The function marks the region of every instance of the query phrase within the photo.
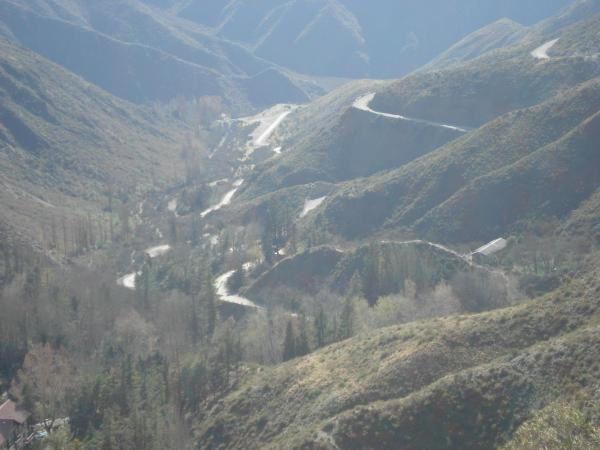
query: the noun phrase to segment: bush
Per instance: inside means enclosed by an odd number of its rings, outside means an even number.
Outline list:
[[[589,421],[583,413],[569,405],[559,404],[553,404],[522,425],[517,431],[512,439],[502,450],[594,450],[600,448],[600,428]]]

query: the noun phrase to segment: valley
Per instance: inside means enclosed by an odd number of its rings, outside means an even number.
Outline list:
[[[308,449],[592,450],[600,446],[600,57],[600,0],[509,1],[407,2],[312,1],[122,0],[90,3],[83,0],[7,0],[0,7],[0,402],[23,413],[0,418],[0,448],[81,450]]]

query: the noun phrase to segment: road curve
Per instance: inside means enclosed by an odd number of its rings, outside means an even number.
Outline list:
[[[559,41],[559,39],[555,39],[545,43],[531,52],[531,56],[532,56],[537,59],[545,60],[550,59],[550,58],[547,52]]]
[[[236,295],[230,294],[229,290],[227,285],[229,280],[235,272],[235,269],[225,273],[220,276],[215,280],[214,285],[218,297],[221,302],[234,304],[258,310],[264,309],[250,300],[246,298]]]
[[[376,93],[368,93],[356,99],[352,106],[353,108],[383,117],[394,119],[429,125],[443,128],[463,133],[467,133],[471,130],[467,128],[420,119],[393,114],[380,112],[374,110],[369,106],[375,97]]]

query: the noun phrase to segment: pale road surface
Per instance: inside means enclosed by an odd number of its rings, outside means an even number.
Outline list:
[[[379,112],[372,109],[369,106],[375,97],[376,93],[368,93],[358,98],[354,103],[353,108],[383,117],[423,124],[444,128],[463,133],[469,133],[468,129],[456,126],[420,119],[413,118],[387,113]]]
[[[145,254],[147,254],[151,259],[156,258],[162,256],[167,253],[171,250],[171,246],[167,244],[163,245],[161,245],[149,248],[150,249],[145,250]]]
[[[297,105],[283,104],[278,104],[254,116],[238,119],[236,119],[246,125],[259,124],[256,128],[250,135],[251,140],[247,145],[244,159],[248,159],[256,149],[263,147],[268,146],[270,138],[276,130],[287,117],[290,114],[299,107]]]
[[[283,113],[279,116],[276,119],[255,141],[255,145],[259,147],[264,146],[268,144],[268,140],[273,133],[277,128],[283,121],[292,111],[291,110]]]
[[[233,183],[233,188],[225,194],[219,203],[209,208],[200,214],[202,218],[203,218],[212,213],[219,210],[224,207],[230,204],[234,196],[239,189],[239,188],[244,182],[243,178]]]
[[[537,59],[541,59],[543,60],[550,59],[550,58],[547,52],[559,41],[559,39],[555,39],[545,43],[531,52],[531,56],[532,56]]]
[[[230,294],[227,285],[228,282],[235,272],[235,270],[231,271],[227,272],[220,276],[215,280],[214,284],[216,291],[218,297],[221,302],[230,303],[242,306],[259,310],[264,309],[248,299],[237,295]]]
[[[141,272],[133,272],[128,274],[127,274],[117,280],[117,284],[131,290],[135,290],[136,286],[135,282],[136,276],[141,274]],[[167,244],[148,248],[144,252],[149,258],[153,259],[164,255],[171,250],[171,246]]]
[[[312,211],[317,208],[325,201],[327,197],[326,196],[315,199],[309,200],[310,199],[305,200],[303,210],[300,215],[300,219],[305,217]]]
[[[117,280],[117,284],[131,290],[135,290],[136,286],[135,280],[136,276],[140,274],[139,272],[135,272],[126,275],[122,277]]]

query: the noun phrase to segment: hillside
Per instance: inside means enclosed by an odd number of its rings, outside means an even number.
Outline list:
[[[471,60],[491,51],[520,43],[527,43],[531,45],[543,38],[549,38],[569,26],[586,19],[600,12],[600,2],[596,0],[577,0],[567,5],[559,13],[530,26],[524,26],[512,20],[504,18],[485,26],[462,39],[447,50],[419,69],[418,71],[441,70],[450,65]]]
[[[177,5],[170,1],[165,4],[182,17],[214,29],[223,37],[243,44],[259,56],[300,72],[323,76],[388,78],[404,75],[424,64],[470,33],[494,21],[505,17],[528,25],[550,16],[569,3],[568,0],[545,1],[542,9],[536,1],[505,1],[501,3],[490,1],[464,1],[459,9],[446,1],[434,0],[399,4],[392,0],[379,0],[374,5],[357,0],[338,0],[323,2],[311,0],[296,0],[283,4],[274,0],[263,1],[258,4],[244,0],[226,2],[194,0]],[[442,27],[437,21],[437,16],[445,18]],[[431,11],[436,11],[436,16],[431,16]]]
[[[420,71],[439,70],[454,64],[469,61],[495,49],[507,47],[521,40],[525,35],[527,28],[509,19],[503,18],[470,34],[452,46],[446,51],[418,70]]]
[[[184,130],[177,124],[148,110],[138,108],[117,99],[30,51],[0,39],[0,93],[2,100],[0,111],[0,144],[3,148],[0,166],[0,175],[2,179],[2,220],[37,239],[42,237],[44,227],[49,234],[51,218],[56,223],[93,212],[95,221],[101,214],[100,209],[107,206],[109,189],[124,201],[171,180],[174,164],[173,157],[176,153]]]
[[[90,2],[78,1],[68,4],[62,0],[15,2],[11,0],[2,3],[0,14],[1,29],[4,36],[37,52],[117,96],[136,103],[167,102],[181,96],[188,98],[219,95],[235,110],[250,108],[264,89],[251,78],[273,66],[255,57],[240,47],[220,40],[190,23],[167,16],[158,15],[137,1],[123,0],[116,2]],[[257,105],[275,101],[304,101],[308,96],[286,75],[280,74],[278,92]]]
[[[2,0],[0,8],[0,448],[33,437],[28,447],[79,450],[313,449],[318,450],[598,450],[600,438],[600,0],[279,0]],[[9,412],[23,409],[34,429],[26,429]]]
[[[396,448],[400,445],[416,449],[446,448],[451,449],[490,449],[506,441],[522,422],[552,402],[573,400],[579,396],[584,398],[598,388],[594,374],[598,369],[594,356],[598,349],[598,273],[590,272],[569,283],[568,287],[526,304],[483,314],[437,319],[389,328],[345,341],[253,376],[211,409],[211,413],[195,429],[197,445],[208,448]],[[598,416],[597,404],[591,403],[592,413]]]
[[[419,290],[431,289],[441,282],[449,281],[459,272],[478,271],[466,259],[446,249],[436,247],[424,241],[409,241],[404,243],[396,242],[385,242],[359,247],[350,251],[344,251],[327,247],[319,247],[282,260],[252,283],[243,293],[259,303],[265,303],[264,299],[278,297],[272,293],[280,289],[296,290],[303,295],[313,296],[318,294],[320,290],[328,289],[343,295],[349,295],[350,290],[357,287],[351,285],[358,280],[362,285],[370,270],[377,272],[378,282],[377,297],[393,294],[404,293],[406,280],[411,280],[416,283]]]
[[[504,168],[506,174],[520,167],[528,156],[540,150],[540,158],[548,157],[543,147],[567,137],[574,128],[584,128],[584,123],[597,112],[599,80],[595,79],[537,106],[505,115],[474,132],[390,173],[356,182],[342,189],[338,195],[328,200],[322,221],[328,224],[329,229],[349,238],[365,236],[384,227],[412,226],[430,210],[442,205],[456,192],[482,176]],[[493,238],[494,233],[507,231],[505,227],[483,225],[481,221],[487,216],[481,211],[470,216],[453,216],[451,222],[439,222],[440,227],[449,227],[444,235],[446,240],[463,240],[469,237]],[[460,221],[462,226],[468,226],[470,233],[466,232],[459,238],[449,232],[455,220]],[[575,195],[564,206],[575,210],[579,201],[573,191],[566,191],[565,195]],[[498,205],[495,200],[487,205],[508,219],[513,213],[503,209],[496,209]],[[587,142],[585,135],[573,145],[578,149]],[[539,191],[543,198],[552,199],[552,193]],[[498,192],[508,188],[510,182],[506,180]],[[366,214],[371,218],[367,224],[361,218]],[[471,200],[463,199],[467,202],[474,201],[471,190]],[[552,176],[550,170],[545,176]],[[480,231],[472,234],[477,227]],[[520,193],[529,192],[528,188]]]
[[[560,139],[542,148],[513,164],[475,179],[441,205],[425,215],[416,225],[417,230],[427,235],[443,236],[450,240],[487,239],[496,234],[504,233],[518,222],[556,218],[562,219],[592,195],[600,185],[600,179],[595,169],[600,163],[600,156],[597,143],[600,138],[600,110]],[[439,223],[447,223],[442,228]],[[444,231],[432,231],[437,228]]]
[[[375,97],[372,107],[378,111],[415,117],[443,123],[453,123],[473,127],[478,127],[505,113],[537,104],[570,87],[594,77],[598,72],[598,64],[593,57],[598,41],[597,33],[598,15],[563,31],[556,47],[552,49],[552,57],[542,61],[531,56],[532,51],[550,39],[544,38],[525,42],[512,47],[495,51],[469,62],[443,70],[411,76],[398,81]],[[467,85],[464,80],[470,80]]]
[[[594,50],[600,47],[598,32],[599,14],[564,29],[551,51],[551,58],[540,60],[530,54],[547,38],[519,43],[443,70],[412,75],[396,82],[377,83],[373,82],[350,83],[289,116],[278,134],[283,153],[259,165],[242,190],[241,197],[246,200],[275,191],[320,181],[338,184],[338,194],[329,197],[317,213],[306,220],[305,229],[316,227],[346,239],[363,239],[385,230],[409,229],[419,223],[417,230],[436,240],[459,241],[492,239],[525,219],[522,210],[518,213],[498,211],[505,218],[483,223],[477,217],[487,217],[483,210],[470,215],[455,210],[449,211],[435,233],[422,217],[478,178],[503,168],[507,171],[515,170],[527,156],[553,143],[566,139],[577,148],[585,145],[583,140],[570,140],[567,136],[597,112],[599,65]],[[552,217],[563,217],[591,192],[582,196],[573,195]],[[374,92],[374,99],[364,107],[362,100],[369,91]],[[453,226],[463,230],[461,237],[449,231]],[[483,203],[493,208],[497,205],[488,197]],[[540,203],[550,199],[542,190]],[[464,85],[464,79],[474,80]]]

